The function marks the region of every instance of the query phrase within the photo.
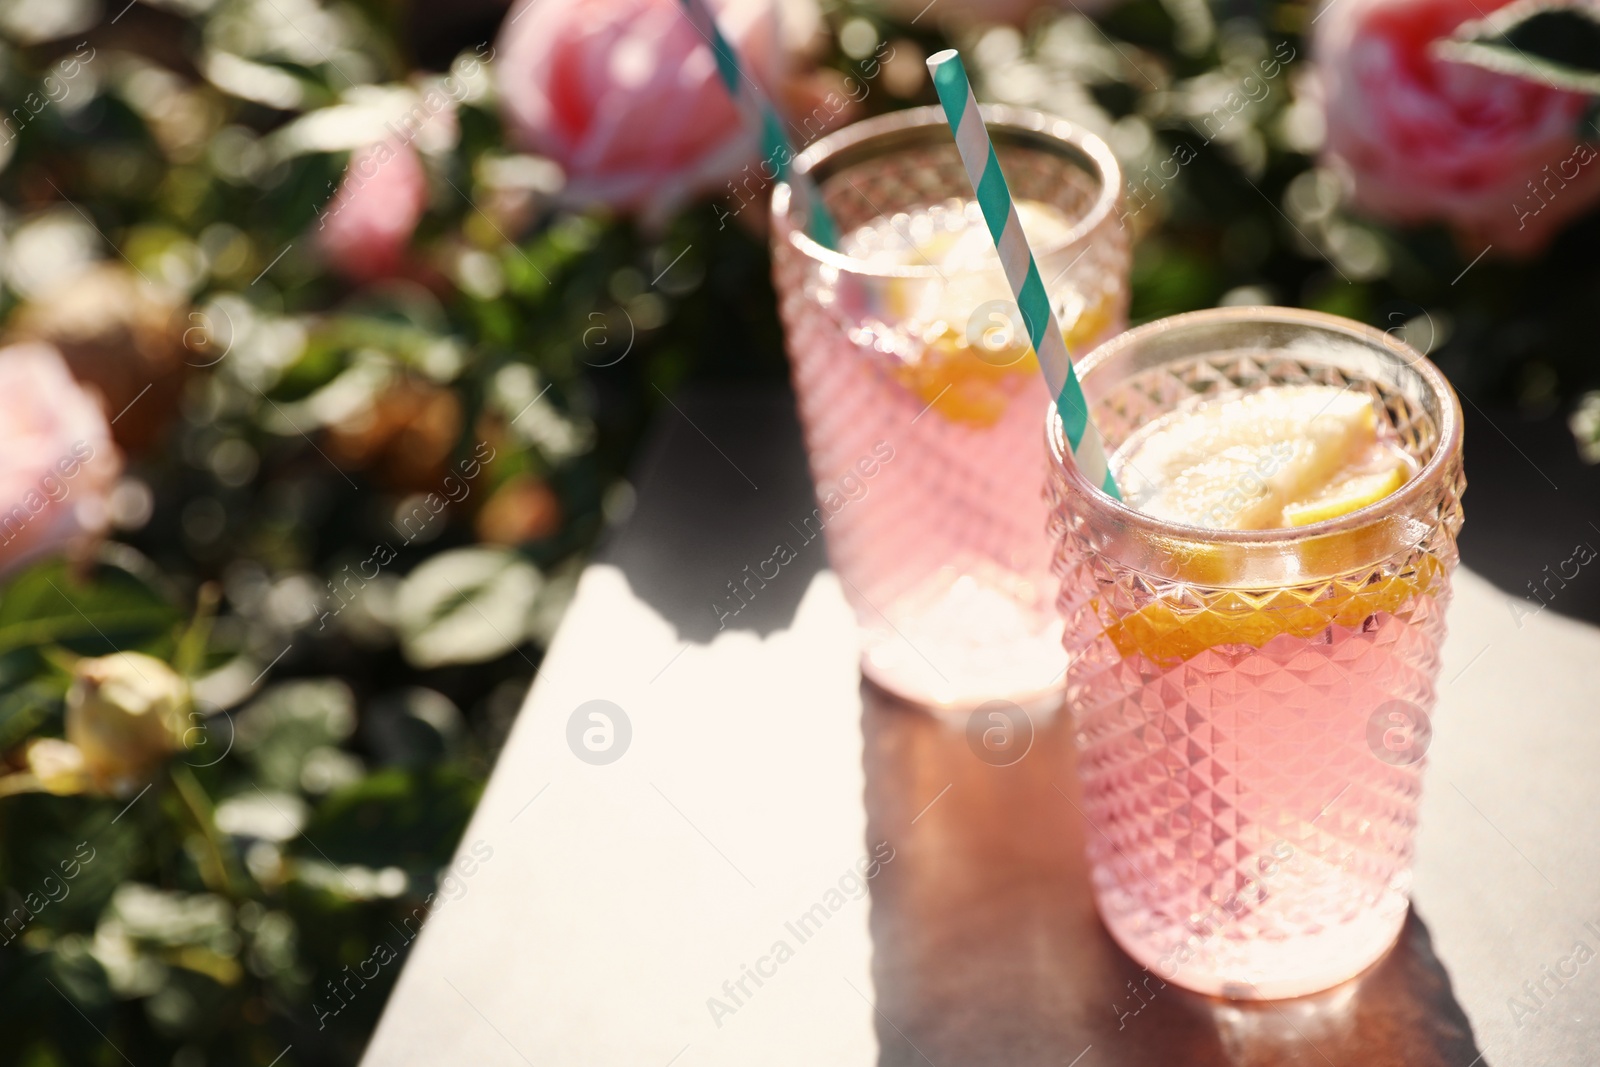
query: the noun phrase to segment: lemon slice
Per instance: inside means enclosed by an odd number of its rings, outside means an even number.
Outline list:
[[[1377,502],[1396,490],[1407,481],[1409,472],[1405,466],[1397,466],[1386,471],[1355,476],[1335,485],[1310,502],[1288,504],[1283,510],[1283,516],[1289,526],[1304,526],[1341,516]]]
[[[1219,595],[1202,610],[1155,601],[1123,617],[1104,619],[1105,632],[1121,656],[1141,655],[1161,665],[1184,661],[1217,646],[1238,645],[1259,648],[1280,635],[1311,637],[1331,626],[1358,629],[1369,616],[1382,613],[1397,614],[1422,597],[1437,597],[1446,585],[1447,571],[1437,559],[1427,555],[1412,569],[1372,583],[1360,576],[1305,588],[1289,588],[1257,593],[1242,591]]]
[[[1362,507],[1390,493],[1410,476],[1409,458],[1381,433],[1374,402],[1365,391],[1321,385],[1284,385],[1210,400],[1174,411],[1141,428],[1124,443],[1112,463],[1128,504],[1157,519],[1213,529],[1267,529],[1306,524]]]
[[[937,278],[888,278],[882,285],[879,307],[885,320],[884,332],[902,336],[889,372],[931,412],[949,422],[983,429],[997,424],[1018,396],[1033,395],[1040,370],[989,233],[975,203],[958,201],[911,212],[861,228],[847,242],[848,253],[876,264],[936,267]],[[1107,293],[1084,295],[1068,284],[1051,296],[1069,351],[1079,355],[1109,332],[1117,316],[1116,301]],[[1021,227],[1036,248],[1059,246],[1071,232],[1072,220],[1055,206],[1024,199],[1016,204]]]
[[[1189,405],[1139,428],[1112,459],[1127,502],[1142,511],[1164,520],[1217,529],[1267,529],[1304,526],[1343,515],[1379,501],[1406,483],[1414,468],[1365,390],[1317,385],[1273,386]],[[1330,626],[1359,627],[1369,615],[1402,612],[1418,597],[1436,595],[1442,583],[1442,567],[1429,556],[1413,569],[1374,580],[1361,573],[1296,587],[1205,593],[1203,601],[1158,599],[1126,614],[1101,616],[1109,639],[1125,657],[1137,654],[1162,663],[1186,660],[1217,646],[1262,646],[1280,635],[1309,637]],[[1199,545],[1178,563],[1179,579],[1203,587],[1224,583],[1235,569],[1239,547],[1219,542]],[[1357,548],[1370,531],[1354,530],[1298,548],[1303,562]]]
[[[882,287],[882,307],[891,320],[915,327],[945,322],[963,330],[976,310],[995,302],[1010,304],[1014,297],[1001,270],[998,253],[975,200],[927,207],[890,218],[881,217],[849,236],[843,251],[876,266],[932,267],[938,278],[889,278]],[[1039,201],[1019,200],[1015,203],[1019,222],[1032,248],[1039,249],[1060,246],[1073,230],[1073,220],[1058,208]]]

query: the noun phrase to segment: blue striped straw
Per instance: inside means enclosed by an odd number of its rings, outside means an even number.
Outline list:
[[[1086,401],[1017,212],[957,50],[949,49],[930,56],[926,62],[981,210],[991,234],[1067,436],[1072,455],[1084,477],[1116,500],[1122,497],[1108,466],[1103,439],[1089,416]]]
[[[829,249],[838,249],[837,227],[826,211],[820,193],[808,178],[792,174],[792,161],[797,152],[783,131],[781,121],[771,103],[757,92],[752,82],[744,75],[736,52],[717,27],[714,14],[704,0],[682,0],[682,5],[691,22],[711,45],[720,77],[735,103],[760,126],[762,157],[775,166],[778,180],[787,182],[795,189],[798,204],[807,219],[810,236]]]

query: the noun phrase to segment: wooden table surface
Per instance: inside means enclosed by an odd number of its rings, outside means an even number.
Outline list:
[[[1128,984],[1142,974],[1103,933],[1089,900],[1070,734],[1064,715],[1040,724],[1029,755],[1009,768],[980,762],[961,731],[860,685],[850,614],[816,541],[720,632],[712,604],[813,505],[790,398],[780,393],[702,393],[676,398],[637,473],[638,507],[588,569],[460,847],[474,862],[461,897],[435,912],[416,943],[364,1060],[368,1067],[408,1065],[710,1065],[1098,1067],[1248,1065],[1575,1067],[1600,1061],[1600,838],[1590,823],[1600,801],[1600,630],[1547,612],[1530,613],[1471,572],[1458,572],[1428,774],[1413,913],[1398,948],[1364,976],[1315,998],[1254,1005],[1209,1000],[1171,987],[1136,999]],[[582,741],[597,708],[611,719],[610,747],[596,756]]]

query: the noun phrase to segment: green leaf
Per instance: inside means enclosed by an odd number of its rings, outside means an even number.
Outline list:
[[[188,946],[226,948],[232,933],[233,911],[224,898],[210,893],[185,893],[129,881],[118,887],[112,899],[107,918],[117,920],[121,934],[136,942],[166,948]]]
[[[134,874],[140,862],[148,862],[155,844],[149,833],[157,802],[154,789],[119,817],[128,802],[88,797],[58,797],[41,794],[14,796],[0,806],[0,883],[24,898],[30,893],[46,903],[27,925],[45,930],[90,932],[116,887]]]
[[[30,1067],[66,1067],[70,1065],[102,1065],[107,1063],[108,1037],[124,1049],[128,1047],[127,1035],[115,1029],[115,1004],[104,969],[90,953],[86,939],[77,937],[61,939],[45,950],[18,949],[8,963],[0,1000],[0,1026],[7,1036],[7,1062]]]
[[[95,655],[140,648],[167,636],[179,615],[176,608],[128,571],[105,564],[94,565],[81,575],[59,560],[41,564],[18,575],[0,593],[0,655],[15,649],[58,643],[82,654]]]
[[[336,745],[352,733],[355,726],[354,700],[347,684],[336,680],[295,680],[270,686],[235,718],[236,746],[242,757],[256,769],[256,780],[263,788],[293,792],[300,788],[302,770],[307,757],[318,748]]]
[[[1523,0],[1500,9],[1487,18],[1463,24],[1451,38],[1435,45],[1442,57],[1549,85],[1562,90],[1593,94],[1600,93],[1600,8],[1585,2],[1553,2],[1549,0]]]
[[[32,733],[56,711],[66,691],[66,682],[57,675],[51,675],[0,691],[0,752],[9,749]]]
[[[407,574],[396,597],[395,614],[404,654],[412,664],[425,669],[447,665],[489,661],[515,649],[528,637],[530,620],[543,580],[539,571],[511,550],[480,546],[446,551],[432,557]]]
[[[358,864],[373,868],[398,866],[420,876],[430,876],[448,861],[478,800],[483,784],[457,768],[436,767],[417,770],[394,768],[378,772],[334,793],[320,806],[291,851],[300,858],[344,865]]]

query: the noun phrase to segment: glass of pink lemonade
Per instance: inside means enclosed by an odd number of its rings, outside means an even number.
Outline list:
[[[799,538],[825,534],[830,562],[861,624],[863,673],[893,693],[935,708],[961,710],[994,698],[1024,699],[1060,690],[1065,665],[1040,485],[1048,465],[1036,422],[1046,389],[941,109],[930,106],[866,120],[824,138],[797,157],[795,169],[815,180],[842,237],[836,251],[812,241],[790,187],[779,184],[773,198],[774,274],[817,500],[817,508],[790,523]],[[1069,346],[1080,352],[1121,329],[1127,315],[1129,252],[1119,215],[1120,171],[1104,143],[1068,123],[1035,112],[995,107],[983,111]]]
[[[1406,914],[1418,803],[1462,509],[1461,416],[1453,390],[1432,363],[1392,337],[1330,315],[1276,308],[1233,308],[1193,313],[1151,323],[1111,339],[1080,364],[1081,380],[1127,505],[1091,489],[1064,457],[1059,419],[1050,415],[1052,531],[1068,655],[1067,698],[1074,718],[1094,892],[1104,924],[1124,949],[1159,978],[1197,991],[1243,999],[1299,996],[1333,986],[1372,965],[1397,938]]]

